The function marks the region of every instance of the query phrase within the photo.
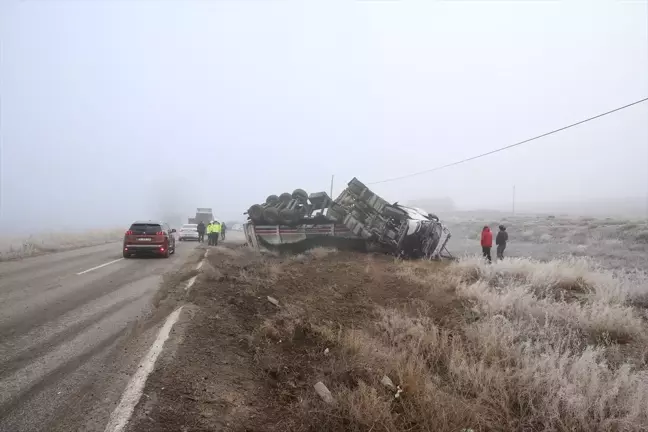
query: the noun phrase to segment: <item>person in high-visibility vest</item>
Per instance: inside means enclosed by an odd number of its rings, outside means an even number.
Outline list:
[[[217,246],[221,231],[221,225],[217,220],[216,222],[215,220],[213,229],[214,235],[214,245]]]
[[[208,239],[208,245],[211,246],[214,244],[214,221],[211,221],[207,226],[206,231]]]

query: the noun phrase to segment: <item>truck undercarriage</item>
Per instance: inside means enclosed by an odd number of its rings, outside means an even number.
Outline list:
[[[247,209],[248,221],[244,227],[248,244],[254,248],[291,248],[307,245],[339,245],[380,249],[402,258],[417,258],[438,259],[442,257],[451,235],[447,227],[440,222],[438,217],[417,208],[401,205],[397,203],[391,204],[373,192],[357,179],[353,178],[339,196],[333,201],[325,191],[309,194],[299,188],[291,194],[270,195],[264,204],[256,204]]]

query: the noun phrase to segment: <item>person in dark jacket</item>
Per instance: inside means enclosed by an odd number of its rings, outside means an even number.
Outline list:
[[[198,241],[200,242],[204,242],[204,238],[206,229],[206,227],[203,221],[200,221],[197,227],[198,235]]]
[[[225,241],[225,235],[227,227],[225,223],[221,223],[221,240]]]
[[[493,238],[491,230],[488,226],[484,226],[481,236],[481,243],[483,256],[487,259],[490,264],[492,262],[491,253],[492,244]]]
[[[497,253],[497,258],[501,260],[505,257],[503,254],[507,244],[508,238],[508,234],[506,231],[506,227],[502,225],[499,226],[499,231],[496,237]]]

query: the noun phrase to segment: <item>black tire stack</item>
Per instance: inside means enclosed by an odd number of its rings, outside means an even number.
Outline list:
[[[264,224],[271,225],[292,225],[299,224],[309,209],[308,193],[302,189],[295,189],[292,194],[287,192],[278,195],[269,195],[264,204],[254,204],[247,210],[248,218],[254,223],[258,225]]]

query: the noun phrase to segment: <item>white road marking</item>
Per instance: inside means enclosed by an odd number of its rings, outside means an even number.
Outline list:
[[[198,275],[196,275],[189,279],[187,284],[185,287],[185,291],[189,291],[191,287],[192,287],[196,280]],[[200,270],[203,265],[204,265],[206,256],[207,256],[208,250],[205,253],[205,257],[197,264],[196,269],[196,270]]]
[[[147,378],[153,370],[156,361],[163,348],[164,344],[168,338],[171,329],[179,317],[182,307],[181,306],[169,315],[163,326],[160,330],[156,339],[149,351],[140,364],[137,370],[126,387],[119,404],[111,414],[108,424],[105,429],[105,432],[120,432],[124,429],[133,413],[134,409],[141,397]]]
[[[185,291],[187,291],[192,287],[196,280],[197,276],[197,275],[189,279],[187,285],[185,287]]]
[[[97,269],[101,268],[120,261],[123,260],[124,260],[124,258],[120,258],[113,261],[108,262],[92,268],[85,270],[81,272],[77,273],[77,275],[81,275]]]

